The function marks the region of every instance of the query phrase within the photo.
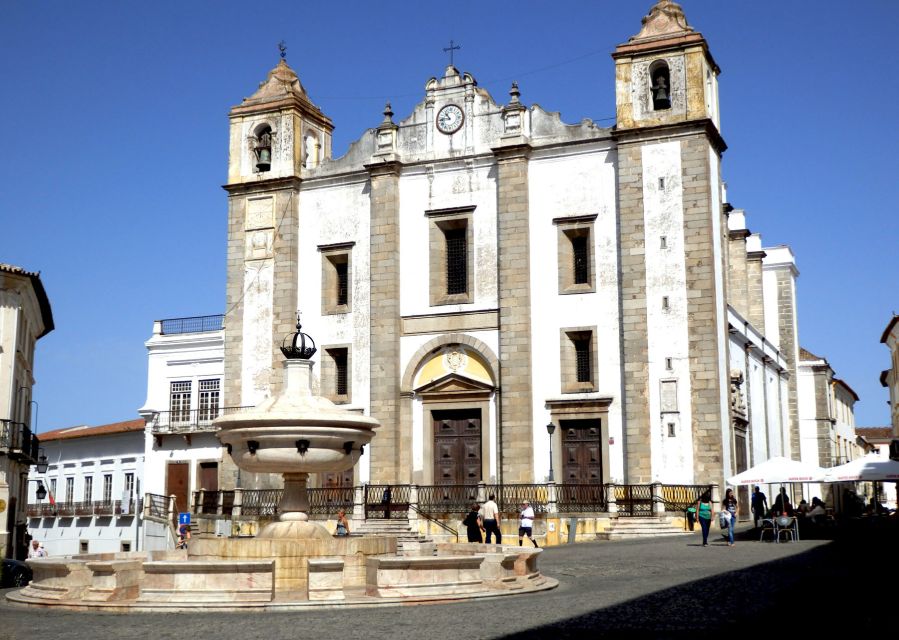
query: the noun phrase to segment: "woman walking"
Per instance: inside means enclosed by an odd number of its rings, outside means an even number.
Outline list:
[[[708,538],[712,516],[711,492],[706,490],[700,497],[697,503],[696,510],[698,520],[702,531],[703,547],[708,547]]]
[[[479,512],[480,506],[477,504],[473,504],[470,511],[462,523],[467,529],[467,536],[468,542],[481,543],[483,540],[481,534],[483,530],[482,521]]]
[[[736,524],[738,512],[738,504],[734,494],[733,489],[728,488],[722,503],[722,509],[729,514],[728,533],[728,546],[734,546],[734,529]]]

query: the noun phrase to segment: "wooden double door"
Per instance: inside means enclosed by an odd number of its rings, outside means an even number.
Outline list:
[[[482,478],[482,429],[480,409],[432,410],[434,446],[434,485],[468,485],[477,484]]]
[[[568,484],[603,484],[602,438],[601,419],[575,419],[573,420],[560,420],[561,439],[562,443],[563,483]]]

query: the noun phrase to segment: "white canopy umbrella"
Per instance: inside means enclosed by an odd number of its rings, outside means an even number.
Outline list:
[[[881,457],[876,454],[869,454],[863,457],[841,465],[826,470],[824,482],[881,481],[899,481],[899,461]]]
[[[727,484],[736,486],[743,485],[821,482],[825,476],[825,471],[818,466],[796,461],[783,457],[774,457],[732,477],[726,480]]]

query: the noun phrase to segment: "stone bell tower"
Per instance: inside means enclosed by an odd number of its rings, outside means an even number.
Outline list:
[[[282,58],[255,93],[230,110],[230,137],[227,192],[229,200],[225,334],[225,406],[254,406],[264,398],[279,391],[282,383],[277,349],[283,337],[292,331],[296,322],[300,187],[304,174],[330,156],[333,124],[310,100],[294,70],[286,63],[282,48]]]
[[[638,33],[615,49],[618,159],[622,316],[622,341],[624,353],[624,403],[627,482],[719,482],[728,471],[732,438],[728,403],[726,307],[723,248],[727,231],[722,210],[720,158],[726,146],[719,132],[717,85],[718,68],[703,36],[688,24],[682,8],[671,0],[661,0],[651,8]]]

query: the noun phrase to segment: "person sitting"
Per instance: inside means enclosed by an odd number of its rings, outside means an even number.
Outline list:
[[[774,511],[774,515],[784,515],[793,516],[793,507],[786,493],[785,487],[781,487],[778,495],[775,500],[773,509]]]
[[[806,500],[802,499],[798,505],[798,509],[799,515],[805,515],[809,510],[809,506]]]
[[[824,503],[821,499],[814,497],[812,500],[811,508],[804,514],[809,521],[815,524],[819,524],[823,522],[826,515],[826,511]]]

